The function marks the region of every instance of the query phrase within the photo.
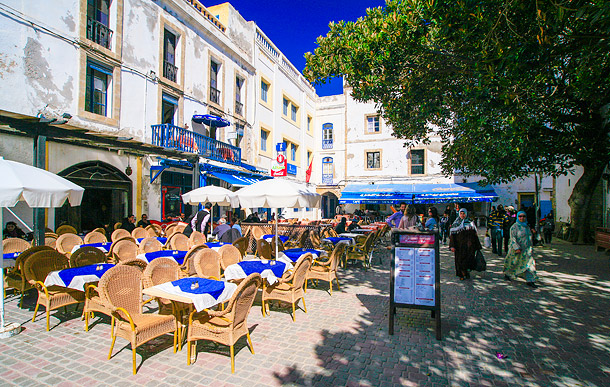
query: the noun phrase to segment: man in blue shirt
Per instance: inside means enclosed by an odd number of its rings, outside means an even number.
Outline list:
[[[396,212],[390,216],[386,219],[386,223],[391,227],[393,228],[397,228],[403,215],[407,205],[404,201],[399,204],[399,211]]]

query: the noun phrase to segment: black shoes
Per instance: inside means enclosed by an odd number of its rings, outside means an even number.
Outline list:
[[[526,285],[530,287],[535,289],[539,287],[533,282],[527,282]]]
[[[504,279],[507,281],[512,281],[512,278],[510,276],[506,275],[504,275]]]

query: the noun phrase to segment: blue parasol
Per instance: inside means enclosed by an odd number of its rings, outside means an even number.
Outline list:
[[[193,115],[192,119],[194,122],[216,127],[225,127],[230,125],[230,122],[225,119],[221,117],[212,115]]]

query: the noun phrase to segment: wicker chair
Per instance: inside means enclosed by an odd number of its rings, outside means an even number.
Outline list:
[[[38,290],[38,297],[32,321],[35,320],[39,306],[42,305],[46,307],[46,330],[49,331],[49,315],[50,311],[67,305],[79,303],[84,301],[84,292],[59,286],[45,287],[44,282],[48,274],[53,271],[65,269],[69,267],[69,261],[66,256],[56,251],[50,250],[43,250],[34,253],[23,263],[23,273],[30,285]]]
[[[114,323],[115,319],[112,315],[111,307],[102,299],[99,293],[97,285],[91,283],[86,285],[85,294],[85,301],[83,309],[83,318],[85,321],[85,331],[89,331],[89,320],[94,317],[94,313],[98,312],[106,315],[111,318],[111,337],[114,337]],[[107,274],[105,272],[102,278]]]
[[[194,259],[196,254],[200,251],[204,249],[208,249],[208,246],[204,244],[200,244],[191,247],[187,253],[181,266],[181,270],[185,273],[186,276],[195,276],[197,273],[194,264]]]
[[[257,247],[256,254],[261,258],[268,259],[272,259],[272,252],[270,243],[265,240],[261,238],[256,241],[257,245]]]
[[[250,231],[255,240],[258,240],[262,238],[265,234],[262,228],[261,228],[257,226],[253,226]]]
[[[312,253],[308,253],[301,256],[297,262],[292,272],[288,277],[279,279],[274,285],[268,286],[264,286],[262,293],[262,311],[263,315],[267,315],[266,306],[268,300],[276,300],[291,303],[293,312],[291,317],[295,322],[295,306],[298,300],[302,300],[304,313],[307,312],[304,300],[304,287],[307,274],[313,259]]]
[[[137,257],[138,253],[138,246],[135,242],[131,236],[115,241],[112,245],[109,252],[109,259],[115,263],[128,259],[133,259]]]
[[[202,313],[198,313],[194,310],[189,316],[189,320],[187,338],[187,364],[190,365],[192,360],[191,355],[192,350],[196,348],[196,344],[197,340],[207,340],[226,345],[230,347],[231,363],[231,372],[234,373],[235,366],[234,357],[234,345],[242,336],[246,335],[247,340],[250,350],[254,354],[253,348],[249,333],[247,322],[247,318],[262,280],[258,273],[253,273],[242,281],[229,301],[227,307],[221,311],[213,311],[207,310]]]
[[[174,353],[177,339],[176,335],[177,325],[175,317],[171,315],[145,314],[141,310],[142,290],[142,272],[136,268],[125,265],[117,265],[106,272],[99,282],[98,289],[102,300],[110,309],[115,320],[115,326],[108,359],[112,358],[112,352],[117,336],[130,341],[132,350],[132,358],[133,374],[136,374],[136,348],[154,338],[170,333],[174,333]]]
[[[101,250],[95,247],[91,246],[83,246],[78,249],[69,257],[70,267],[75,267],[82,266],[91,265],[99,263],[106,263],[107,259],[106,254]]]
[[[277,244],[278,253],[280,251],[284,251],[285,249],[285,247],[282,241],[279,237],[280,236],[273,236],[270,246],[271,246],[271,253],[274,258],[276,258],[278,257],[275,257],[276,245]]]
[[[220,255],[220,261],[222,264],[223,270],[230,265],[235,264],[241,261],[242,257],[240,251],[235,246],[231,245],[224,245],[219,248],[218,252]]]
[[[242,237],[232,242],[233,246],[237,247],[243,258],[247,252],[249,241],[247,237]]]
[[[175,232],[183,233],[187,225],[187,223],[182,222],[178,222],[175,227],[174,229],[174,233]]]
[[[57,228],[55,232],[58,236],[69,233],[70,234],[77,234],[77,231],[73,226],[69,225],[62,225]]]
[[[148,233],[144,228],[140,227],[136,227],[131,233],[131,236],[135,238],[135,239],[144,238],[148,237]]]
[[[125,237],[131,237],[131,233],[125,229],[119,228],[113,231],[111,235],[111,241],[114,242],[115,242]]]
[[[159,240],[155,237],[146,237],[140,242],[139,247],[139,252],[142,253],[146,253],[158,251],[163,250],[163,246]]]
[[[84,244],[99,243],[103,243],[108,242],[108,241],[105,235],[100,232],[96,231],[92,231],[85,235],[83,239]]]
[[[221,276],[221,255],[217,252],[213,250],[208,248],[209,249],[203,249],[197,252],[193,258],[193,265],[195,269],[196,275],[199,277],[220,280]]]
[[[113,230],[116,230],[121,228],[122,224],[122,222],[116,222],[113,226]]]
[[[321,239],[319,233],[316,231],[311,231],[309,234],[311,244],[314,249],[316,249],[320,248],[321,243]]]
[[[206,239],[202,233],[198,231],[193,231],[189,238],[190,242],[190,246],[200,245],[206,243]]]
[[[19,307],[22,307],[24,294],[28,290],[33,288],[26,279],[23,273],[24,263],[32,254],[40,251],[49,250],[53,251],[53,248],[46,246],[35,246],[27,249],[20,254],[15,260],[15,267],[8,269],[8,270],[5,276],[5,283],[8,288],[12,288],[19,292],[21,296],[20,299]]]
[[[284,244],[285,248],[303,248],[305,247],[305,243],[309,234],[309,230],[304,230],[296,240],[289,240]]]
[[[360,242],[355,245],[348,246],[346,251],[345,258],[346,263],[351,260],[362,261],[365,269],[371,267],[371,261],[373,248],[373,244],[375,237],[375,233],[369,233],[364,242]]]
[[[148,235],[146,236],[151,237],[159,237],[163,234],[162,233],[157,231],[157,227],[156,229],[153,225],[150,225],[145,228],[145,229]],[[159,230],[160,232],[160,229]]]
[[[145,261],[141,259],[135,258],[131,259],[128,259],[118,262],[117,266],[118,265],[120,265],[131,266],[136,268],[142,272],[145,270],[148,265],[149,264]]]
[[[7,238],[2,241],[3,251],[4,254],[13,253],[20,253],[32,247],[30,243],[24,239],[18,238]]]
[[[184,276],[177,262],[173,259],[164,257],[161,257],[154,260],[148,264],[142,275],[142,286],[146,288],[183,278]],[[156,298],[159,305],[159,314],[172,314],[172,305],[171,301],[163,298]],[[146,303],[155,298],[153,297],[142,304]]]
[[[332,252],[328,261],[322,262],[314,261],[307,273],[307,280],[322,280],[328,282],[330,294],[332,295],[332,281],[336,280],[339,291],[340,287],[337,275],[337,268],[346,248],[346,243],[337,243],[337,244]]]
[[[190,248],[190,240],[186,235],[179,232],[174,232],[168,240],[166,245],[170,247],[170,249],[175,250],[188,251]]]
[[[177,225],[177,223],[172,223],[167,225],[164,231],[165,235],[169,238],[175,232],[175,228]]]
[[[83,244],[83,241],[77,234],[66,233],[59,236],[56,242],[56,250],[61,253],[69,257],[72,250],[75,246]]]

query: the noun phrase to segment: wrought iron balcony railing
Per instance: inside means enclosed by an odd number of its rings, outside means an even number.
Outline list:
[[[222,142],[189,130],[169,124],[161,124],[159,125],[152,125],[152,144],[163,147],[197,154],[206,158],[235,165],[241,165],[241,148]]]
[[[235,101],[235,113],[241,116],[243,116],[243,104],[241,102],[237,101]]]
[[[322,145],[322,149],[333,149],[333,141],[332,139],[328,140],[329,139],[324,139],[321,141],[323,141]]]
[[[110,50],[111,43],[111,39],[113,31],[108,28],[107,26],[100,22],[91,18],[87,18],[87,39],[88,39]]]
[[[217,104],[220,104],[220,90],[217,89],[213,87],[210,87],[210,101]]]
[[[177,67],[173,64],[165,60],[164,59],[163,66],[163,76],[167,79],[173,82],[176,82],[178,71],[178,67]]]

